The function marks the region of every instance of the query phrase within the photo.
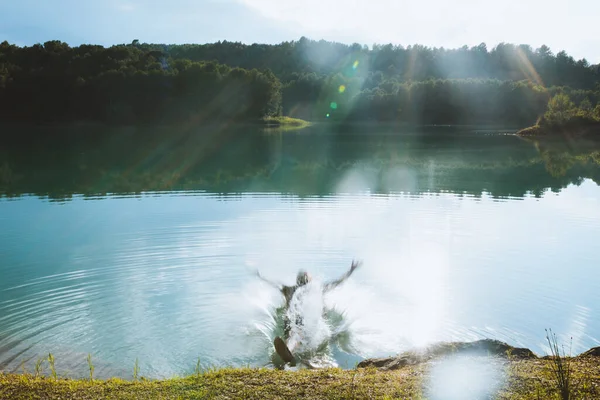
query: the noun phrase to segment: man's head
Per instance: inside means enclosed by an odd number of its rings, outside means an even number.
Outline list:
[[[302,286],[307,284],[311,281],[311,277],[309,273],[305,271],[301,270],[302,271],[299,271],[297,275],[296,282],[298,286]]]

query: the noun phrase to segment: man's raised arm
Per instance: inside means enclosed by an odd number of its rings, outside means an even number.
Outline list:
[[[357,261],[353,260],[350,268],[343,276],[336,280],[329,282],[324,285],[324,291],[326,292],[332,290],[341,284],[350,277],[355,270],[360,266],[362,265],[362,261]]]
[[[263,277],[257,269],[256,273],[257,277],[263,281],[276,289],[280,291],[283,291],[284,285],[269,280]]]

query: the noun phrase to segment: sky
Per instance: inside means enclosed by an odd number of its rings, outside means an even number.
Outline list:
[[[572,0],[568,2],[553,0],[454,0],[304,0],[300,1],[276,0],[149,0],[0,0],[0,41],[7,40],[20,46],[58,39],[73,45],[88,43],[107,45],[131,42],[134,38],[143,42],[166,43],[203,43],[221,40],[238,41],[246,43],[277,43],[306,36],[311,39],[366,44],[422,44],[428,46],[452,48],[477,45],[484,41],[490,48],[501,42],[530,45],[536,48],[546,43],[555,53],[564,50],[577,59],[584,58],[593,63],[600,63],[600,25],[596,20],[600,12],[600,0]]]

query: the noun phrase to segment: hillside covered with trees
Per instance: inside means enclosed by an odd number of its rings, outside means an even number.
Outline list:
[[[486,123],[521,126],[532,125],[545,112],[549,99],[558,94],[568,95],[574,106],[594,109],[600,100],[600,65],[590,65],[585,59],[576,61],[564,52],[554,54],[545,46],[535,50],[525,45],[500,44],[490,50],[483,44],[470,48],[449,49],[414,46],[373,45],[369,47],[356,44],[348,45],[302,38],[298,41],[267,45],[222,42],[200,45],[169,45],[133,43],[105,48],[94,44],[71,47],[61,41],[51,41],[29,47],[20,47],[4,42],[0,44],[0,120],[47,122],[92,121],[117,123],[198,122],[213,120],[254,121],[266,116],[288,115],[309,120],[406,122],[420,124],[465,124]]]

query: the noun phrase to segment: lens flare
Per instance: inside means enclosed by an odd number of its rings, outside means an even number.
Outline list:
[[[341,93],[344,93],[346,89],[346,86],[344,85],[340,85],[338,90],[340,94]]]
[[[338,104],[335,102],[331,102],[330,104],[330,108],[334,110],[336,110],[338,108]]]
[[[428,398],[435,400],[441,399],[448,400],[471,398],[495,398],[502,385],[505,378],[501,366],[486,358],[478,357],[474,356],[470,357],[455,357],[444,360],[434,366],[430,372],[430,378]]]
[[[329,118],[330,116],[330,115],[328,112],[326,115],[326,118]]]
[[[357,59],[353,64],[352,68],[355,70],[358,68],[359,62]]]
[[[531,62],[522,48],[517,48],[516,50],[517,58],[519,62],[518,64],[520,69],[524,76],[531,81],[535,82],[539,86],[545,87],[544,83],[541,78],[537,71]]]

